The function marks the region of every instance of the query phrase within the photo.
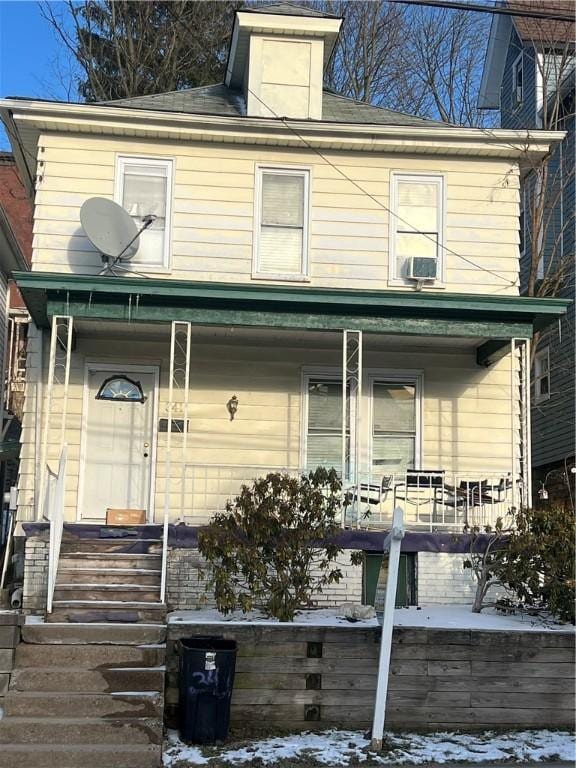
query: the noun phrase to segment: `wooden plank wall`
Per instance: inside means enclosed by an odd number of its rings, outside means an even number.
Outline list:
[[[389,727],[423,730],[574,726],[574,633],[564,632],[512,632],[395,628],[387,716]],[[285,728],[297,731],[330,727],[365,728],[371,726],[379,647],[379,630],[348,626],[336,628],[269,626],[171,625],[168,637],[166,710],[168,724],[176,724],[178,695],[177,638],[217,634],[239,642],[232,707],[232,727]]]
[[[7,692],[14,663],[15,649],[20,641],[20,627],[24,619],[23,615],[9,611],[0,611],[0,714],[2,710],[3,699]]]

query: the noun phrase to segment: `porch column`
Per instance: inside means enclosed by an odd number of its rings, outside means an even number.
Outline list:
[[[512,485],[511,492],[512,506],[516,508],[518,500],[522,506],[530,507],[532,503],[531,474],[531,416],[530,389],[531,385],[530,368],[530,342],[528,338],[522,339],[512,338],[510,346],[511,364],[511,413]],[[518,478],[521,482],[520,494],[518,490]]]
[[[355,498],[356,514],[356,525],[360,524],[359,516],[361,483],[360,468],[361,412],[363,353],[363,332],[358,330],[343,330],[342,394],[342,454],[341,465],[343,488],[349,488]],[[342,519],[342,527],[346,523],[344,513]]]
[[[179,502],[180,516],[184,513],[186,489],[186,470],[189,418],[189,380],[191,340],[191,322],[172,321],[171,325],[170,362],[167,413],[167,427],[165,451],[163,549],[160,602],[164,602],[166,582],[167,538],[171,507],[170,497],[173,490],[172,465],[172,432],[181,434],[180,447],[180,498]]]
[[[58,455],[60,455],[66,440],[66,429],[70,367],[73,338],[73,317],[68,315],[55,315],[52,320],[47,384],[44,405],[40,470],[40,486],[39,503],[43,503],[45,498],[48,475],[48,450],[51,430],[55,430],[58,434],[56,441]],[[61,406],[60,411],[53,415],[53,410],[59,399]]]

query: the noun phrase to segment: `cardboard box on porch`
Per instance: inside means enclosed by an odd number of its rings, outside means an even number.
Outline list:
[[[142,525],[146,523],[146,511],[141,509],[121,509],[107,508],[106,515],[106,525]]]

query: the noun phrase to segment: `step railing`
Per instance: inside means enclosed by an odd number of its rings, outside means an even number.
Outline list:
[[[64,519],[65,487],[67,455],[67,446],[65,443],[60,454],[57,474],[53,472],[47,464],[46,468],[44,506],[43,516],[50,522],[47,603],[47,612],[52,613],[54,593],[55,589],[63,530]]]

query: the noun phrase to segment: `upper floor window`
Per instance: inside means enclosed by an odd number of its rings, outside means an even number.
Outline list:
[[[116,192],[116,200],[131,215],[139,231],[144,224],[145,217],[154,216],[152,224],[141,233],[138,250],[130,262],[136,265],[154,268],[168,268],[170,259],[169,238],[169,227],[171,204],[172,172],[172,160],[132,157],[119,157],[117,165]]]
[[[550,358],[549,347],[547,346],[535,353],[534,362],[534,397],[536,402],[549,399],[550,395]]]
[[[443,235],[444,181],[442,176],[393,174],[392,179],[390,229],[390,277],[392,281],[413,282],[421,282],[444,281],[443,251],[442,247]]]
[[[308,221],[309,199],[309,171],[277,168],[258,168],[256,178],[254,252],[253,273],[255,277],[286,280],[301,280],[306,278],[308,270]]]
[[[513,106],[516,107],[520,105],[524,101],[523,80],[523,53],[522,51],[512,64],[512,96]]]

